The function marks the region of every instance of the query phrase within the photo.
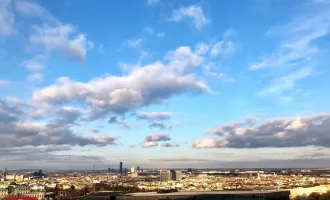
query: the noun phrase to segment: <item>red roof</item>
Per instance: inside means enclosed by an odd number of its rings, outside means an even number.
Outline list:
[[[4,200],[37,200],[37,198],[33,197],[4,197]]]

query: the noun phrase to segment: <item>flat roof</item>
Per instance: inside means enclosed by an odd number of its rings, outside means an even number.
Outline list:
[[[181,192],[163,193],[152,192],[140,193],[134,193],[122,194],[119,196],[170,196],[179,195],[177,196],[184,195],[215,195],[220,194],[218,195],[231,194],[261,194],[276,193],[289,192],[289,190],[269,190],[261,191],[257,190],[259,191],[201,191],[185,192]]]

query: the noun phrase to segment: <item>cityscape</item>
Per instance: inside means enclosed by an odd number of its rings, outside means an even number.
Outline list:
[[[330,200],[330,0],[0,0],[0,200]]]
[[[228,196],[227,198],[242,199],[248,199],[259,195],[258,198],[265,199],[292,199],[296,200],[309,199],[328,199],[330,196],[330,169],[228,169],[144,169],[139,167],[123,168],[123,162],[120,162],[117,169],[109,168],[107,170],[87,171],[28,171],[20,172],[4,169],[1,179],[0,190],[0,198],[3,199],[31,197],[41,200],[48,199],[151,199],[169,198],[176,199],[191,199],[187,196],[197,199],[222,199],[219,197]],[[199,198],[196,198],[197,195],[203,195]]]

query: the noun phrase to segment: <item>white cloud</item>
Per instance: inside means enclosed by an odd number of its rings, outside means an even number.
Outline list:
[[[93,48],[93,43],[87,39],[85,35],[80,33],[76,33],[76,30],[72,26],[60,24],[61,25],[51,26],[46,25],[42,26],[36,26],[38,25],[33,26],[29,37],[29,41],[32,48],[41,48],[42,52],[44,51],[47,53],[56,52],[67,58],[78,59],[82,61],[86,60],[87,51]]]
[[[204,59],[201,55],[199,55],[195,52],[192,51],[190,47],[186,46],[182,46],[173,51],[170,51],[166,56],[169,61],[170,61],[169,66],[171,69],[176,71],[179,73],[184,73],[190,70],[191,68],[200,66],[203,63]]]
[[[213,46],[210,51],[211,56],[215,56],[214,57],[221,55],[225,55],[224,56],[232,54],[235,50],[236,48],[236,44],[233,42],[229,40],[230,41],[222,41],[218,42],[214,45]]]
[[[28,16],[40,16],[44,15],[47,11],[42,8],[42,7],[35,3],[31,1],[27,0],[16,0],[15,3],[15,7],[17,11],[21,14]]]
[[[210,45],[203,43],[199,43],[198,45],[197,43],[196,49],[196,53],[200,55],[204,55],[207,54],[210,48]]]
[[[43,62],[45,61],[46,57],[47,56],[42,55],[38,55],[33,58],[29,60],[24,61],[20,64],[22,65],[27,69],[30,71],[42,71],[44,69],[44,65]]]
[[[210,139],[199,140],[195,141],[192,146],[195,148],[199,149],[200,148],[217,148],[226,147],[228,145],[228,141],[222,138],[212,138],[214,139],[208,138]]]
[[[290,74],[279,77],[271,81],[270,85],[266,88],[259,92],[260,95],[273,94],[280,94],[285,91],[290,91],[294,89],[297,81],[298,81],[310,76],[312,74],[312,70],[309,68],[302,68]]]
[[[234,81],[234,79],[225,73],[221,72],[216,72],[212,70],[215,68],[215,63],[209,62],[211,63],[204,64],[203,67],[203,74],[207,76],[210,76],[215,77],[220,80],[226,82],[230,82]]]
[[[319,10],[315,11],[312,16],[300,16],[295,19],[287,24],[283,26],[276,27],[268,31],[267,36],[280,36],[286,39],[280,43],[280,47],[273,52],[272,54],[264,56],[257,62],[252,64],[249,68],[251,70],[258,70],[266,68],[287,67],[298,67],[302,65],[310,65],[310,63],[316,60],[316,56],[320,53],[320,46],[313,42],[318,39],[324,37],[329,34],[330,28],[330,17],[328,14],[328,9],[323,10]],[[304,21],[304,23],[300,22]]]
[[[77,145],[82,146],[90,145],[103,146],[110,144],[114,144],[114,141],[118,139],[117,137],[107,136],[92,137],[82,136],[72,132],[71,127],[74,125],[81,115],[80,111],[74,108],[69,107],[65,107],[59,110],[55,114],[55,119],[43,123],[41,122],[28,122],[26,117],[31,111],[30,109],[8,102],[4,101],[0,99],[0,147],[17,147],[30,146],[53,145],[68,145],[73,146]]]
[[[329,133],[330,129],[330,114],[327,113],[323,114],[319,114],[308,116],[299,116],[291,118],[279,118],[265,121],[259,124],[250,123],[247,121],[225,124],[213,129],[209,130],[208,133],[218,136],[217,138],[210,138],[202,140],[199,140],[193,143],[193,148],[220,148],[224,147],[233,148],[249,148],[272,147],[295,147],[314,146],[329,147],[330,141]]]
[[[109,113],[123,113],[134,110],[143,106],[162,103],[167,99],[174,95],[184,93],[200,93],[210,91],[205,83],[197,80],[193,74],[178,74],[170,70],[168,66],[158,62],[146,66],[134,68],[127,76],[115,76],[107,75],[103,77],[96,78],[88,82],[79,82],[73,81],[68,78],[62,78],[58,80],[58,83],[38,90],[33,93],[32,99],[39,109],[45,111],[61,105],[68,104],[72,102],[80,102],[89,105],[90,110],[88,113],[88,118],[98,118]]]
[[[159,133],[161,134],[156,134],[145,136],[144,140],[142,144],[142,147],[146,148],[158,146],[158,142],[169,141],[172,139],[169,136],[169,134]]]
[[[43,74],[41,73],[35,73],[30,75],[29,75],[27,79],[28,81],[33,82],[42,82],[43,80]]]
[[[169,19],[170,21],[179,22],[187,19],[191,20],[194,26],[199,30],[200,30],[206,25],[211,22],[210,21],[207,17],[205,17],[203,9],[200,6],[196,5],[192,5],[188,7],[182,7],[178,9],[173,11],[171,18]]]
[[[0,37],[8,37],[15,33],[16,32],[15,25],[15,16],[12,10],[12,7],[11,0],[1,0],[0,3]]]
[[[147,148],[158,146],[158,143],[154,141],[150,141],[148,142],[143,142],[142,147]]]

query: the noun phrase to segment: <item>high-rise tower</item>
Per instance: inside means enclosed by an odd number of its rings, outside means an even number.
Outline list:
[[[122,175],[123,171],[123,166],[122,162],[120,162],[119,167],[119,173],[121,173]]]

